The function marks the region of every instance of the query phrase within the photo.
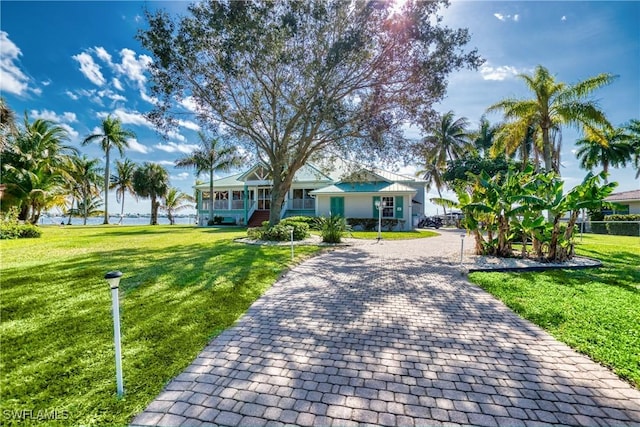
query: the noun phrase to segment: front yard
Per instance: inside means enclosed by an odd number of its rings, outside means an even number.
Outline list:
[[[137,227],[52,227],[44,227],[43,238],[0,241],[2,257],[1,294],[1,393],[0,414],[2,426],[16,424],[20,421],[42,425],[37,416],[59,418],[46,423],[64,425],[124,425],[150,402],[170,379],[182,371],[196,356],[210,339],[232,324],[292,263],[289,247],[264,247],[234,243],[232,239],[247,234],[241,229],[197,229],[177,226]],[[118,269],[124,273],[120,286],[122,342],[125,397],[121,400],[116,398],[114,357],[110,291],[103,277],[106,272]],[[316,252],[318,248],[296,247],[296,263]]]

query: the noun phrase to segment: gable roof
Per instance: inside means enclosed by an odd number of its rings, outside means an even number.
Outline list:
[[[606,201],[614,202],[629,201],[640,201],[640,189],[638,190],[634,190],[616,193],[614,193],[604,199]]]
[[[312,164],[304,164],[295,174],[293,180],[295,182],[333,182],[334,180]],[[248,180],[252,173],[256,173],[259,169],[268,170],[268,166],[262,162],[258,162],[246,171],[238,175],[238,180],[243,182]],[[271,180],[270,177],[265,176],[263,180]]]
[[[416,189],[400,183],[393,183],[377,181],[378,182],[343,182],[327,186],[310,192],[313,195],[323,195],[352,193],[359,193],[363,194],[372,193],[405,193],[412,194],[416,193]]]

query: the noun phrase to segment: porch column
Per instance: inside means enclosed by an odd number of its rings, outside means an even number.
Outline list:
[[[249,203],[248,196],[248,187],[245,183],[244,186],[243,200],[244,204],[244,222],[245,226],[247,224],[249,219],[248,216],[248,212],[249,208],[248,203]]]
[[[228,205],[227,209],[230,210],[232,209],[232,190],[228,190],[227,192],[228,198]]]
[[[203,206],[203,196],[202,198],[203,193],[201,190],[196,188],[197,200],[197,210],[196,214],[198,219],[198,225],[202,226],[202,220],[201,213]]]

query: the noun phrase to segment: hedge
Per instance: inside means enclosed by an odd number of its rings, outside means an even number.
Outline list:
[[[640,214],[627,214],[625,215],[619,214],[613,215],[606,215],[604,220],[607,221],[606,226],[608,233],[612,235],[635,236],[640,236]]]

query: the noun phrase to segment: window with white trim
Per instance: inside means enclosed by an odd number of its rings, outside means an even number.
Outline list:
[[[385,196],[381,198],[383,205],[382,218],[394,218],[395,216],[394,201],[394,197],[392,196]]]

